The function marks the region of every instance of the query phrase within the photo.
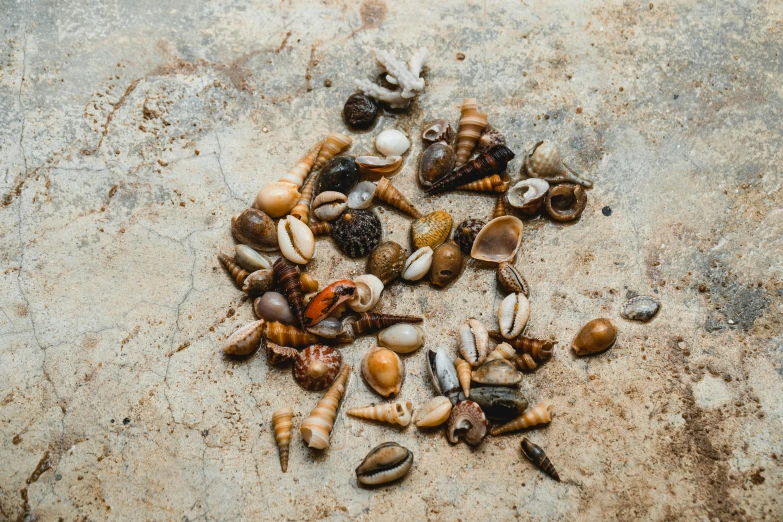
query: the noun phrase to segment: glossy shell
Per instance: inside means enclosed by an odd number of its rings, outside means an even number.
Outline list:
[[[432,263],[430,271],[430,280],[433,285],[441,287],[446,286],[458,278],[464,265],[464,257],[459,246],[453,241],[447,241],[434,249]]]
[[[460,392],[460,384],[457,373],[453,364],[443,348],[438,348],[437,351],[431,349],[427,353],[427,365],[433,385],[438,393],[449,398],[452,404],[456,403]]]
[[[367,385],[380,395],[387,397],[399,393],[404,379],[404,366],[402,361],[396,353],[386,348],[378,347],[374,347],[367,352],[362,360],[361,367],[361,371]]]
[[[304,306],[302,302],[302,292],[300,274],[298,267],[281,256],[273,263],[273,273],[279,289],[286,298],[290,307],[291,311],[296,319],[299,326],[302,326],[304,319],[303,314],[304,310]],[[286,343],[277,343],[281,345]]]
[[[551,218],[557,221],[564,222],[572,221],[578,219],[586,208],[587,202],[587,195],[585,190],[581,186],[573,184],[564,183],[555,186],[550,189],[546,195],[545,206],[547,212]]]
[[[424,318],[408,315],[381,314],[364,312],[360,313],[360,317],[353,322],[353,330],[358,334],[366,334],[374,332],[402,323],[421,323]]]
[[[350,257],[354,258],[367,256],[380,242],[382,230],[380,220],[372,211],[364,210],[348,210],[332,223],[332,236],[340,249]]]
[[[475,446],[481,443],[487,435],[488,427],[488,423],[485,415],[479,405],[471,400],[466,400],[456,404],[452,409],[448,422],[447,429],[447,438],[450,443],[455,444],[461,439],[471,446]]]
[[[578,356],[594,354],[605,350],[609,348],[615,343],[617,336],[617,330],[608,318],[598,318],[587,323],[580,331],[574,339],[572,345],[574,351]]]
[[[304,312],[304,326],[307,327],[317,324],[328,316],[342,303],[349,300],[356,294],[357,288],[353,282],[348,280],[339,280],[332,283],[319,292],[309,303]]]
[[[443,119],[438,119],[424,123],[422,130],[422,139],[428,143],[435,143],[441,141],[443,141],[447,143],[451,141],[452,129],[449,120]]]
[[[369,273],[377,277],[386,285],[401,274],[407,257],[404,249],[397,243],[393,241],[385,241],[375,248],[368,259],[367,269]]]
[[[620,313],[625,319],[642,322],[648,322],[658,313],[660,306],[660,302],[654,298],[649,296],[637,296],[625,302]]]
[[[402,165],[403,161],[402,157],[398,155],[394,155],[383,158],[375,156],[359,156],[355,160],[361,174],[372,180],[376,180],[383,176],[391,176],[397,172]]]
[[[320,337],[331,339],[337,339],[338,342],[352,342],[353,338],[349,332],[346,329],[342,321],[335,317],[327,317],[316,324],[317,325],[307,327],[307,331]]]
[[[411,281],[417,281],[423,278],[429,271],[432,263],[433,251],[429,246],[424,246],[415,251],[405,262],[402,273],[402,278]]]
[[[422,154],[419,165],[418,174],[418,180],[422,187],[429,188],[434,183],[452,171],[455,163],[455,154],[453,148],[445,142],[439,142],[428,147]]]
[[[515,266],[507,262],[501,262],[497,268],[496,277],[499,287],[506,293],[519,293],[523,294],[527,297],[529,297],[529,288],[526,280]]]
[[[530,313],[530,305],[528,299],[522,294],[509,294],[500,304],[497,311],[499,328],[500,332],[504,338],[511,339],[520,335],[524,329],[529,319]]]
[[[247,209],[231,218],[231,226],[232,234],[235,240],[254,249],[265,251],[273,251],[278,249],[278,239],[275,225],[272,219],[262,211],[254,209]]]
[[[515,389],[504,387],[482,386],[484,387],[476,387],[471,390],[470,400],[476,402],[482,409],[487,417],[493,420],[505,422],[513,419],[521,415],[528,407],[528,402],[522,393]]]
[[[298,383],[306,389],[312,391],[319,391],[325,389],[332,383],[339,373],[342,363],[342,357],[339,352],[327,346],[321,345],[312,345],[299,352],[294,362],[293,371],[295,379]]]
[[[411,143],[407,136],[402,132],[396,129],[387,129],[377,134],[375,141],[375,146],[378,151],[385,156],[402,156],[410,147]]]
[[[377,103],[371,98],[361,93],[355,93],[348,98],[343,108],[343,117],[346,123],[351,127],[362,129],[370,127],[377,117],[379,108]]]
[[[487,152],[482,153],[477,157],[436,181],[432,186],[427,189],[428,194],[435,194],[496,174],[500,174],[506,169],[507,163],[515,157],[514,152],[502,145],[499,145]],[[457,166],[459,163],[459,154],[457,160]]]
[[[265,322],[264,320],[258,320],[244,326],[232,333],[223,345],[223,352],[229,355],[247,355],[256,350],[259,346],[263,337]]]
[[[478,219],[468,219],[458,224],[454,233],[454,240],[459,246],[462,252],[466,255],[470,255],[474,243],[477,236],[486,224],[485,221]]]
[[[474,367],[481,365],[485,360],[489,352],[489,336],[486,327],[479,321],[471,317],[461,325],[458,331],[457,338],[457,345],[460,353],[464,359]]]
[[[358,483],[367,486],[375,486],[401,479],[410,471],[413,463],[413,452],[394,442],[386,442],[372,449],[355,471]]]
[[[398,353],[406,354],[417,350],[422,347],[425,341],[425,334],[421,327],[411,324],[403,323],[399,323],[383,330],[378,335],[378,342],[380,346],[388,348]]]
[[[255,297],[260,296],[269,291],[274,285],[273,271],[270,269],[263,269],[255,271],[246,277],[243,283],[242,290],[247,293],[249,297]]]
[[[331,221],[339,217],[347,209],[347,196],[341,192],[331,191],[324,191],[314,198],[312,205],[312,211],[314,216],[321,221]]]
[[[514,363],[504,359],[496,359],[485,363],[472,372],[472,381],[481,384],[493,386],[514,386],[520,383],[522,379],[522,374],[516,370]]]
[[[451,231],[452,223],[452,218],[445,210],[437,210],[433,212],[413,221],[411,225],[411,233],[413,243],[416,249],[428,246],[433,249],[440,245],[448,238]]]
[[[290,215],[282,219],[278,223],[278,238],[280,250],[284,257],[293,262],[299,264],[306,264],[313,257],[315,250],[315,239],[312,231],[306,224]]]
[[[517,183],[508,189],[506,196],[506,201],[508,205],[526,215],[531,215],[537,212],[543,203],[545,199],[550,186],[548,182],[544,180],[536,178],[530,178]]]
[[[371,181],[362,181],[355,186],[348,195],[347,202],[348,209],[366,209],[370,207],[377,190],[377,185]]]
[[[413,422],[419,427],[432,427],[441,425],[448,420],[452,407],[451,401],[446,396],[439,396],[434,398],[420,408]]]
[[[281,294],[276,292],[266,292],[263,296],[256,298],[253,304],[254,310],[257,316],[268,321],[278,322],[289,325],[293,325],[296,320],[285,297]]]
[[[274,219],[285,215],[295,206],[301,195],[296,185],[291,183],[278,181],[269,184],[262,188],[257,194],[255,200],[255,207]],[[249,244],[243,241],[245,244]]]
[[[347,305],[353,310],[357,312],[366,312],[374,308],[378,302],[380,298],[384,288],[382,281],[377,277],[371,274],[364,274],[353,279],[353,283],[356,285],[356,291],[351,299],[347,301]]]
[[[521,448],[524,455],[535,465],[544,472],[555,480],[560,482],[560,478],[558,473],[543,449],[539,446],[535,444],[524,436],[521,442]]]
[[[252,272],[263,269],[271,269],[272,265],[271,261],[251,247],[243,244],[237,244],[235,248],[235,261],[246,270]]]
[[[471,258],[498,263],[511,260],[516,254],[522,241],[523,222],[514,216],[503,216],[494,219],[481,229],[476,237],[471,250]]]
[[[346,194],[351,190],[358,180],[358,169],[353,157],[347,156],[339,156],[332,159],[325,164],[321,170],[315,186],[315,194],[316,196],[325,191],[334,191]]]

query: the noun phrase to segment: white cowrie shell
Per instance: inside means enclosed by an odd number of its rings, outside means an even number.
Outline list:
[[[479,321],[471,317],[461,325],[458,331],[458,337],[457,341],[459,351],[462,356],[471,366],[476,367],[483,364],[488,354],[489,348],[489,336],[486,327]]]
[[[298,264],[307,264],[314,254],[315,248],[315,239],[312,232],[308,226],[294,217],[289,215],[279,221],[278,226],[278,241],[281,252],[286,259]]]
[[[403,268],[402,278],[411,281],[417,281],[423,278],[429,271],[432,263],[433,253],[432,247],[424,246],[416,251],[408,257]]]
[[[420,348],[425,343],[425,336],[424,332],[419,326],[406,323],[400,323],[385,329],[378,334],[378,341],[379,345],[390,349],[398,353],[410,353]]]
[[[347,195],[334,191],[325,191],[316,196],[312,204],[312,211],[315,217],[322,221],[331,221],[340,216],[347,207]]]
[[[528,321],[530,314],[530,305],[528,300],[523,294],[515,293],[507,296],[501,303],[498,308],[498,321],[500,331],[504,338],[511,339],[517,337],[524,329]]]

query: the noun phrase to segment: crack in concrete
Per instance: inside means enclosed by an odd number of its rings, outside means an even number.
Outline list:
[[[222,177],[224,183],[233,199],[240,202],[245,203],[243,199],[237,196],[228,181],[222,164],[222,147],[217,127],[217,123],[214,114],[214,112],[210,111],[210,115],[214,128],[214,132],[218,150],[216,154],[215,154],[218,165],[219,171]]]

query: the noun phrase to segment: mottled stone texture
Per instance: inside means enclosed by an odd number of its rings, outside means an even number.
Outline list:
[[[415,520],[599,519],[711,520],[782,518],[783,276],[783,108],[783,5],[773,0],[721,2],[554,1],[550,2],[220,1],[44,2],[0,0],[0,520],[211,520],[310,519]],[[233,250],[228,217],[246,207],[259,187],[281,175],[330,130],[345,131],[340,111],[355,78],[375,75],[370,47],[399,47],[403,54],[422,44],[430,49],[427,94],[405,114],[383,117],[375,130],[355,136],[354,153],[369,153],[376,130],[397,125],[416,135],[421,122],[437,117],[457,119],[462,98],[475,97],[518,155],[508,172],[517,177],[522,152],[544,137],[558,141],[569,164],[596,182],[580,222],[564,226],[539,218],[527,223],[518,265],[532,287],[529,334],[562,340],[552,361],[524,379],[522,388],[532,402],[550,398],[558,413],[550,426],[527,435],[547,450],[564,483],[545,477],[520,454],[518,433],[489,439],[477,449],[448,445],[441,431],[398,430],[339,415],[329,451],[313,454],[295,434],[288,474],[280,473],[270,418],[274,408],[291,405],[297,426],[321,395],[299,389],[287,369],[268,368],[262,353],[244,362],[225,359],[218,347],[233,330],[254,318],[251,307],[220,267],[215,254]],[[454,331],[471,314],[492,326],[500,297],[492,270],[470,263],[459,281],[446,290],[396,283],[386,290],[379,310],[426,315],[427,346],[455,350]],[[429,198],[415,185],[415,166],[423,144],[417,139],[394,183],[424,212],[443,207],[458,221],[489,217],[493,197],[456,192]],[[392,439],[413,450],[416,464],[404,482],[372,492],[357,487],[353,470],[371,447]],[[621,332],[616,346],[606,354],[576,360],[565,346],[585,322],[600,315],[613,319]],[[322,281],[362,273],[365,262],[345,259],[328,239],[320,239],[311,272]],[[421,351],[406,357],[407,375],[402,395],[418,407],[433,396]],[[648,325],[621,320],[620,306],[634,292],[655,295],[663,304],[658,316]],[[386,236],[409,246],[407,219],[389,208],[380,214]],[[345,402],[350,407],[378,401],[353,370]],[[342,352],[354,368],[375,339],[367,337]]]

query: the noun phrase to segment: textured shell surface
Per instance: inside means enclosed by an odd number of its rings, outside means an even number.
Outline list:
[[[383,282],[377,277],[371,274],[364,274],[353,279],[353,282],[356,286],[356,291],[351,299],[347,301],[348,306],[356,312],[366,312],[374,308],[377,304],[380,298],[384,288]]]
[[[468,399],[458,403],[453,407],[448,421],[447,430],[447,438],[450,443],[455,444],[461,439],[471,446],[475,446],[481,443],[487,435],[488,429],[488,422],[486,417],[480,406],[473,401]]]
[[[524,329],[529,319],[530,313],[530,305],[527,297],[523,294],[516,293],[507,295],[500,304],[497,313],[500,332],[504,338],[511,339],[519,336]]]
[[[506,145],[506,140],[502,133],[490,125],[487,125],[482,133],[477,146],[477,150],[479,153],[487,151],[498,145]]]
[[[457,373],[453,364],[443,347],[436,350],[429,350],[427,353],[427,364],[432,382],[437,392],[449,398],[452,404],[456,403],[460,392],[460,384]]]
[[[370,207],[373,201],[374,196],[377,190],[377,185],[371,181],[362,181],[355,186],[348,195],[347,200],[347,206],[351,209],[366,209]]]
[[[510,339],[505,338],[499,331],[489,331],[490,337],[499,342],[507,341],[508,345],[512,346],[517,353],[530,355],[536,362],[540,363],[550,359],[557,343],[552,341],[543,339],[538,339],[527,337],[520,335]]]
[[[256,209],[247,209],[231,218],[231,228],[234,239],[238,242],[254,249],[265,251],[272,251],[278,249],[278,241],[277,234],[274,222],[266,213]]]
[[[368,407],[353,408],[346,411],[348,415],[360,418],[385,422],[402,426],[408,426],[412,420],[413,406],[411,401],[403,401],[405,402],[390,403],[367,406]]]
[[[433,251],[431,247],[427,246],[423,246],[410,255],[405,262],[402,273],[402,278],[411,281],[417,281],[423,278],[429,271],[432,263]]]
[[[226,341],[223,346],[224,353],[231,355],[247,355],[256,350],[259,346],[263,337],[265,320],[257,320],[246,325],[233,332]]]
[[[306,308],[304,314],[304,325],[307,327],[317,324],[331,314],[340,304],[349,300],[356,294],[357,288],[355,284],[349,280],[338,280],[328,285],[311,299]]]
[[[392,155],[387,157],[369,156],[360,156],[355,159],[360,173],[370,179],[377,179],[381,176],[390,176],[396,173],[402,165],[403,161],[402,156],[398,155]]]
[[[498,145],[489,151],[479,154],[476,158],[457,168],[452,172],[439,179],[426,190],[428,194],[435,194],[496,174],[500,174],[506,169],[508,162],[512,160],[515,156],[513,152],[507,147],[503,145]]]
[[[567,183],[563,183],[552,187],[547,193],[544,204],[547,212],[552,219],[561,222],[567,222],[575,220],[581,216],[587,205],[587,195],[585,190],[579,185]]]
[[[415,248],[420,248],[427,246],[433,249],[443,243],[450,236],[453,221],[450,215],[444,210],[436,210],[412,222],[411,227],[412,240]]]
[[[492,436],[528,428],[539,425],[551,422],[552,418],[552,405],[547,402],[542,402],[526,411],[520,416],[502,425],[496,427],[491,430]]]
[[[523,172],[529,177],[541,178],[551,183],[561,183],[565,182],[576,183],[588,188],[592,186],[592,182],[579,176],[563,163],[559,150],[555,144],[548,140],[543,140],[535,145],[531,152],[527,155],[523,164]]]
[[[221,253],[217,255],[219,260],[229,273],[237,285],[242,288],[245,280],[250,274],[231,258],[224,254]]]
[[[300,276],[300,280],[303,292],[308,293],[317,291],[319,287],[319,282],[312,277],[312,275],[306,272],[302,272]]]
[[[511,260],[516,254],[521,244],[523,228],[523,224],[521,220],[513,216],[502,216],[492,220],[483,227],[476,237],[471,250],[471,258],[498,263]]]
[[[505,342],[500,342],[495,348],[487,357],[487,361],[493,360],[500,359],[512,360],[516,355],[516,350],[509,344]]]
[[[411,469],[413,462],[413,452],[394,442],[386,442],[372,449],[355,471],[358,483],[365,486],[376,486],[395,481],[404,477]]]
[[[333,427],[340,401],[345,392],[351,369],[350,365],[345,364],[342,369],[330,387],[307,418],[303,420],[300,426],[300,433],[304,441],[310,448],[319,449],[326,449],[329,445],[329,438]]]
[[[556,481],[560,482],[560,477],[550,460],[543,449],[524,436],[521,442],[521,448],[524,455],[539,468]]]
[[[271,269],[272,265],[271,261],[265,256],[259,253],[250,246],[242,244],[237,244],[235,248],[235,259],[239,265],[250,272],[252,272],[263,269]]]
[[[315,185],[315,194],[316,196],[325,191],[334,191],[346,194],[351,190],[358,181],[358,168],[354,158],[349,156],[340,156],[331,159],[322,168]]]
[[[312,391],[319,391],[325,389],[335,380],[342,366],[342,355],[332,348],[322,345],[312,345],[299,352],[294,362],[293,371],[295,380],[306,389]]]
[[[361,93],[354,93],[347,100],[343,108],[343,118],[348,125],[355,128],[364,129],[372,125],[376,118],[379,110],[378,104],[371,98]]]
[[[358,319],[353,322],[353,329],[358,334],[366,334],[378,331],[400,323],[421,323],[424,319],[418,316],[406,315],[383,314],[363,312]]]
[[[454,241],[459,245],[462,252],[466,255],[470,255],[474,243],[477,236],[486,224],[485,221],[478,219],[467,219],[459,224],[458,224],[454,232]]]
[[[315,252],[315,239],[313,234],[308,225],[290,215],[278,222],[278,237],[280,250],[284,257],[293,262],[299,264],[306,264],[313,256]]]
[[[472,378],[473,382],[486,385],[495,386],[514,386],[520,383],[523,377],[521,373],[517,371],[514,363],[504,359],[496,359],[485,363],[472,372]]]
[[[341,192],[331,191],[324,191],[314,198],[312,205],[312,211],[314,216],[318,219],[324,221],[332,221],[341,215],[347,209],[347,196]]]
[[[465,398],[469,397],[471,385],[471,374],[472,370],[470,364],[461,358],[457,358],[454,362],[454,364]]]
[[[282,472],[286,473],[289,460],[289,450],[293,421],[293,413],[292,409],[288,407],[284,407],[273,412],[272,419],[276,441],[279,451],[279,458]]]
[[[658,313],[660,306],[660,302],[654,298],[649,296],[636,296],[625,302],[622,307],[621,314],[625,319],[642,322],[648,322]]]
[[[378,151],[385,156],[402,156],[410,147],[411,143],[407,136],[404,133],[397,129],[387,129],[377,134],[375,141],[375,146]]]
[[[278,345],[294,347],[303,347],[314,344],[319,343],[319,338],[312,334],[299,329],[294,326],[276,322],[267,322],[266,327],[266,339]]]
[[[451,139],[451,126],[449,120],[445,119],[439,119],[423,123],[422,136],[423,140],[428,143],[434,143],[442,141],[449,143]]]
[[[481,407],[485,414],[490,419],[505,422],[513,419],[521,415],[528,407],[528,402],[524,395],[517,389],[506,387],[483,386],[473,388],[470,396],[470,400],[474,401]]]
[[[432,144],[423,152],[419,163],[418,176],[418,180],[422,187],[429,188],[434,183],[448,174],[452,172],[455,161],[455,153],[452,147],[445,142],[440,142]]]
[[[340,249],[351,258],[365,257],[377,246],[381,239],[382,231],[380,220],[371,210],[353,210],[349,209],[332,223],[332,236]]]
[[[290,325],[294,324],[296,320],[285,297],[281,294],[277,292],[266,292],[264,295],[255,299],[253,305],[255,313],[260,318],[272,322],[272,321]]]
[[[369,387],[379,394],[385,397],[399,393],[404,379],[404,366],[402,361],[396,353],[386,348],[378,347],[374,347],[368,351],[362,359],[361,368],[362,375]]]
[[[242,290],[247,293],[251,297],[256,297],[262,295],[270,290],[274,285],[273,271],[270,269],[260,269],[262,270],[257,270],[247,276],[244,280]]]
[[[295,348],[281,346],[265,338],[263,341],[264,346],[266,350],[267,362],[271,365],[278,365],[295,359],[299,353]]]
[[[538,211],[544,201],[550,186],[548,182],[542,179],[536,178],[530,178],[518,182],[509,188],[506,195],[506,202],[512,207],[527,215],[531,215]]]
[[[255,207],[260,211],[265,213],[272,218],[277,218],[288,214],[298,201],[301,195],[296,185],[291,183],[278,181],[269,184],[262,188],[257,194],[255,200]]]
[[[390,349],[398,353],[404,354],[414,352],[423,346],[425,341],[425,334],[422,328],[416,325],[405,323],[399,323],[385,329],[378,334],[378,342],[380,346]]]
[[[523,294],[527,297],[529,297],[529,288],[526,280],[515,266],[507,262],[501,262],[497,268],[496,277],[499,285],[502,290],[507,293],[519,293]]]
[[[472,366],[476,367],[482,364],[485,360],[489,351],[489,336],[486,327],[479,321],[471,317],[461,325],[458,331],[457,340],[458,349],[463,358]]]
[[[375,194],[375,198],[412,217],[417,219],[422,217],[422,213],[414,207],[410,200],[403,194],[385,177],[381,177],[377,185],[377,190]]]
[[[430,280],[433,285],[441,287],[446,286],[459,277],[462,271],[464,264],[464,257],[459,246],[453,241],[449,240],[435,248],[430,273]]]
[[[446,397],[441,395],[432,399],[420,408],[413,422],[419,427],[432,427],[441,425],[448,420],[452,407],[451,401]]]
[[[372,252],[368,259],[367,269],[369,273],[376,276],[386,285],[401,274],[407,257],[404,249],[397,243],[393,241],[385,241],[376,247]]]
[[[456,155],[456,166],[458,167],[462,165],[466,162],[474,148],[488,122],[487,114],[482,113],[477,110],[477,100],[474,98],[464,99],[462,106],[457,136]]]
[[[314,172],[324,168],[327,162],[335,156],[347,148],[352,144],[352,138],[343,134],[335,132],[331,132],[325,139],[313,167]]]
[[[583,327],[574,339],[572,345],[577,356],[589,355],[604,351],[613,346],[617,338],[617,329],[608,318],[599,318],[590,321]]]
[[[294,184],[297,188],[302,188],[306,179],[310,173],[324,142],[318,142],[308,153],[302,160],[293,167],[283,176],[277,181]]]

